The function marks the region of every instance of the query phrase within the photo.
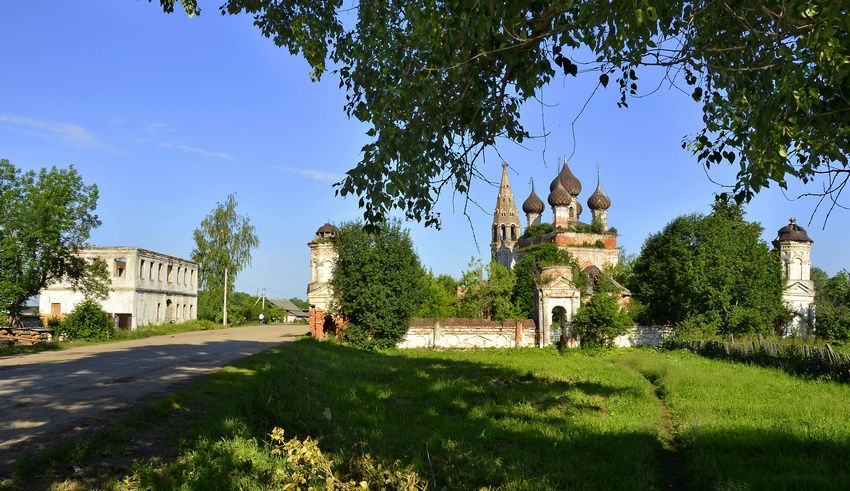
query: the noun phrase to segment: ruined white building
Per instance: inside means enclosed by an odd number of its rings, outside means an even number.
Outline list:
[[[88,259],[100,259],[106,263],[111,280],[108,298],[100,302],[104,310],[113,316],[117,327],[124,329],[134,329],[141,326],[183,322],[197,318],[198,263],[136,247],[92,247],[79,250],[79,256]],[[68,315],[83,298],[82,293],[76,292],[67,283],[56,283],[43,290],[40,295],[40,312],[43,317]]]

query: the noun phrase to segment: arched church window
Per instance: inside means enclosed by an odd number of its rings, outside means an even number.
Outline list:
[[[497,231],[498,230],[497,225],[493,225],[492,230],[492,241],[495,242],[498,240]]]
[[[506,238],[506,227],[505,225],[501,225],[501,240],[505,240]]]
[[[516,240],[516,229],[515,225],[511,225],[511,240]]]

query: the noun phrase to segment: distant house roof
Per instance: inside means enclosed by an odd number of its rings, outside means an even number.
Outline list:
[[[277,307],[299,317],[309,317],[309,313],[300,308],[293,303],[287,299],[274,299],[270,298],[269,301]]]

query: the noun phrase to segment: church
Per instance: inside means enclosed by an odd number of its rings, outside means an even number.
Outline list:
[[[552,244],[569,252],[590,280],[589,289],[575,286],[572,266],[554,265],[541,267],[534,286],[534,320],[517,320],[513,327],[482,319],[475,325],[432,327],[413,326],[400,347],[443,347],[548,346],[559,340],[567,345],[577,345],[577,340],[569,333],[569,323],[582,304],[582,296],[589,294],[608,268],[619,264],[618,232],[608,224],[608,212],[613,202],[602,189],[599,172],[595,188],[585,202],[589,211],[589,223],[583,220],[584,207],[580,198],[583,187],[565,159],[550,184],[547,201],[551,209],[552,223],[544,223],[542,219],[546,206],[538,194],[532,181],[529,194],[521,207],[526,220],[523,227],[508,176],[508,166],[504,163],[492,223],[491,258],[511,270],[526,252],[543,244]],[[781,260],[785,284],[783,300],[795,316],[782,333],[787,336],[811,333],[815,321],[814,300],[815,291],[811,276],[811,250],[813,242],[804,229],[793,220],[780,229],[773,243]],[[318,229],[310,243],[310,281],[307,292],[310,308],[310,331],[316,338],[323,338],[329,327],[344,329],[344,318],[332,314],[334,297],[331,281],[336,255],[333,242],[339,229],[327,222]],[[616,345],[658,344],[670,326],[635,326],[631,332],[614,340]],[[629,290],[609,278],[619,293],[620,305],[627,306],[631,297]],[[454,319],[469,322],[475,319]]]
[[[602,189],[599,173],[595,190],[586,201],[590,214],[590,223],[582,221],[583,207],[579,198],[583,187],[565,159],[557,174],[550,184],[547,199],[552,211],[551,227],[542,226],[542,218],[546,206],[536,192],[533,181],[528,198],[522,203],[522,210],[525,215],[526,231],[523,235],[519,214],[509,180],[507,164],[503,164],[502,173],[492,225],[491,256],[493,260],[511,269],[527,250],[542,244],[550,243],[569,252],[593,283],[603,275],[606,268],[616,266],[619,260],[616,230],[608,227],[607,212],[613,202]],[[573,284],[572,268],[568,266],[548,266],[541,269],[540,278],[535,286],[535,303],[534,320],[538,327],[538,346],[547,346],[561,337],[563,342],[570,342],[567,325],[581,304],[582,291]],[[631,294],[624,286],[614,283],[619,288],[621,304],[627,305]]]

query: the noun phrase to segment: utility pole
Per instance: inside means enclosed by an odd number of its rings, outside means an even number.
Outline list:
[[[228,325],[227,312],[227,302],[228,280],[228,269],[226,266],[224,274],[224,294],[223,317],[223,325]]]
[[[263,288],[262,291],[262,310],[264,310],[266,293],[266,288]]]

